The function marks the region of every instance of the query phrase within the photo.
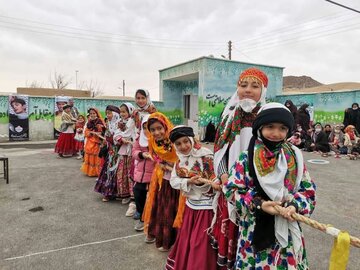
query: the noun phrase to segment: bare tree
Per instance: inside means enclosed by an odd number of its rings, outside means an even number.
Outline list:
[[[29,88],[43,88],[43,82],[41,83],[35,80],[33,81],[29,84],[27,80],[26,83],[26,87]]]
[[[89,80],[91,81],[89,82],[84,83],[84,86],[85,90],[91,91],[91,96],[94,97],[99,96],[104,94],[103,87],[98,81]]]
[[[66,79],[68,78],[64,75],[55,71],[54,74],[50,74],[49,80],[51,84],[52,88],[57,89],[66,89],[67,86],[71,83],[71,79]]]

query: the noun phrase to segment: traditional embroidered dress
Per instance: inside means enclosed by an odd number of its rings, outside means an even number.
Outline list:
[[[72,155],[76,154],[74,135],[74,128],[76,120],[76,119],[72,118],[71,114],[69,114],[64,111],[63,110],[61,119],[62,121],[61,127],[62,127],[61,133],[58,139],[57,143],[55,147],[55,152],[60,154],[58,155]]]
[[[77,152],[82,151],[83,151],[84,147],[84,142],[85,138],[84,133],[85,122],[84,121],[80,121],[78,120],[75,125],[75,129],[76,133],[74,138],[75,140],[75,149]]]
[[[176,230],[173,225],[177,212],[179,199],[179,191],[171,188],[169,181],[171,176],[172,165],[176,162],[177,158],[175,150],[169,139],[169,133],[173,126],[166,116],[161,113],[157,112],[150,115],[148,122],[152,119],[157,119],[164,127],[166,131],[164,140],[160,142],[155,141],[154,137],[150,134],[149,139],[149,151],[156,163],[151,179],[143,216],[145,233],[150,237],[156,237],[156,247],[162,247],[165,249],[170,249],[176,238]]]
[[[247,149],[250,140],[252,136],[252,124],[260,107],[265,103],[266,89],[268,80],[265,74],[260,70],[253,68],[249,68],[240,74],[239,82],[250,77],[254,78],[262,83],[261,99],[257,102],[252,100],[240,100],[236,90],[233,95],[225,107],[223,112],[221,121],[216,134],[214,148],[214,168],[219,179],[222,174],[227,173],[239,156],[241,152]],[[216,209],[215,213],[216,219],[211,231],[211,243],[214,248],[218,250],[218,265],[223,267],[223,269],[232,269],[235,261],[237,236],[238,232],[235,212],[233,206],[228,204],[223,194],[219,192],[216,198],[217,204],[215,204]]]
[[[299,214],[308,216],[313,212],[315,205],[315,185],[311,179],[305,167],[301,151],[287,142],[274,143],[267,140],[258,138],[259,130],[264,123],[254,122],[253,129],[254,136],[251,140],[248,151],[242,152],[239,158],[231,169],[229,179],[223,188],[226,197],[237,209],[239,229],[238,249],[236,259],[236,269],[276,270],[281,269],[308,269],[303,234],[297,221],[291,222],[281,216],[274,216],[253,207],[254,198],[259,198],[269,201],[282,201],[289,205],[293,205]],[[272,116],[276,121],[282,121],[278,112]],[[293,125],[293,119],[286,124],[290,130]],[[287,109],[289,119],[293,117]],[[265,117],[261,119],[270,119]],[[254,121],[258,121],[259,117]]]
[[[184,155],[177,151],[177,154],[179,158],[172,172],[170,183],[174,189],[179,189],[186,198],[186,205],[181,228],[179,229],[175,244],[172,248],[168,257],[165,269],[173,270],[178,269],[193,269],[206,270],[217,269],[216,262],[216,253],[210,245],[207,230],[210,226],[213,218],[213,199],[215,195],[210,184],[205,184],[200,186],[196,185],[188,184],[188,179],[196,175],[200,175],[203,178],[213,181],[216,177],[213,168],[213,155],[211,151],[194,142],[193,138],[189,137],[194,147],[188,155]],[[182,129],[179,127],[172,130],[178,129]]]
[[[98,179],[95,186],[94,190],[102,194],[106,198],[113,198],[117,197],[118,193],[117,182],[117,171],[120,159],[119,152],[119,145],[115,144],[113,137],[118,128],[118,124],[120,120],[119,108],[115,106],[110,105],[105,109],[112,112],[112,118],[108,123],[107,128],[105,132],[106,143],[107,149],[107,154]]]
[[[124,198],[133,197],[133,191],[132,189],[133,185],[132,181],[130,177],[130,172],[132,160],[132,144],[135,140],[136,134],[134,121],[130,116],[129,118],[125,119],[121,119],[118,123],[118,127],[114,134],[114,140],[116,145],[119,145],[119,150],[118,152],[120,156],[117,169],[117,180],[118,198]],[[133,112],[134,108],[132,104],[128,103],[125,103],[120,106],[124,105],[128,108],[129,114],[131,116]],[[130,143],[123,143],[122,140],[123,139]]]
[[[90,108],[89,111],[92,110],[96,112],[97,118],[93,120],[89,118],[84,132],[86,140],[84,148],[84,160],[81,169],[82,172],[89,176],[99,176],[101,168],[100,166],[101,160],[98,156],[100,147],[100,138],[90,132],[97,132],[101,133],[105,127],[105,125],[98,110],[94,108]]]

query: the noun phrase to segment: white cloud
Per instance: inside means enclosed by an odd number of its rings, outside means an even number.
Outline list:
[[[78,81],[91,80],[97,81],[104,86],[105,92],[110,95],[120,94],[118,87],[122,85],[122,79],[126,80],[127,95],[133,95],[136,88],[148,88],[152,93],[153,99],[157,99],[159,83],[158,70],[182,62],[205,55],[213,54],[218,57],[222,54],[227,55],[227,40],[234,40],[233,60],[261,63],[285,67],[285,75],[308,75],[321,82],[326,83],[345,81],[359,81],[360,63],[357,56],[360,46],[359,31],[355,24],[360,22],[360,15],[324,1],[307,0],[290,2],[285,0],[225,1],[216,0],[204,1],[178,1],[173,0],[147,1],[142,0],[110,1],[91,0],[87,1],[74,1],[16,0],[10,1],[0,0],[0,90],[8,92],[33,81],[48,83],[49,74],[55,70],[68,76],[75,88],[75,70],[79,70]],[[343,4],[360,10],[360,4],[355,0],[342,0]],[[352,24],[353,30],[316,38],[315,34],[319,36],[350,28]],[[49,25],[30,23],[26,20],[41,22]],[[102,36],[103,42],[88,40],[98,38]],[[1,16],[16,17],[24,20],[15,20]],[[73,28],[86,29],[99,32],[81,31]],[[162,48],[158,45],[166,47],[174,47],[176,43],[179,48]],[[109,35],[105,33],[121,34],[127,36]],[[41,34],[50,30],[52,34]],[[24,29],[24,24],[32,26]],[[142,46],[133,45],[135,41]],[[65,28],[53,25],[73,27]],[[140,40],[136,37],[148,37]],[[170,40],[185,41],[181,43]],[[189,49],[183,47],[197,47]]]

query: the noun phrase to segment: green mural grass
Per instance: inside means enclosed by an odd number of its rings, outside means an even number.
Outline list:
[[[160,112],[167,116],[171,122],[175,125],[177,125],[182,124],[184,119],[183,116],[183,111],[179,109],[175,109],[170,111],[160,110]]]
[[[314,122],[319,122],[323,124],[342,123],[343,121],[344,115],[344,111],[327,112],[325,111],[315,110],[314,115]]]
[[[213,101],[205,100],[201,97],[199,97],[199,120],[200,126],[207,126],[207,124],[211,121],[216,125],[220,121],[219,117],[222,112],[225,105],[222,103],[213,103]]]

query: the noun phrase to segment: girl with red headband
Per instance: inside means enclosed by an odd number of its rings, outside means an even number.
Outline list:
[[[226,182],[229,174],[229,170],[238,158],[240,153],[246,149],[252,136],[252,124],[260,107],[265,104],[266,91],[268,83],[268,79],[265,73],[256,68],[249,68],[241,73],[237,85],[237,89],[225,107],[221,117],[221,121],[215,138],[214,153],[214,165],[215,171],[222,184]],[[228,204],[223,194],[220,191],[217,196],[217,205],[215,211],[215,216],[216,220],[210,231],[211,233],[211,243],[214,248],[218,250],[218,265],[223,269],[232,269],[235,262],[238,230],[236,223],[236,211],[233,206]]]

